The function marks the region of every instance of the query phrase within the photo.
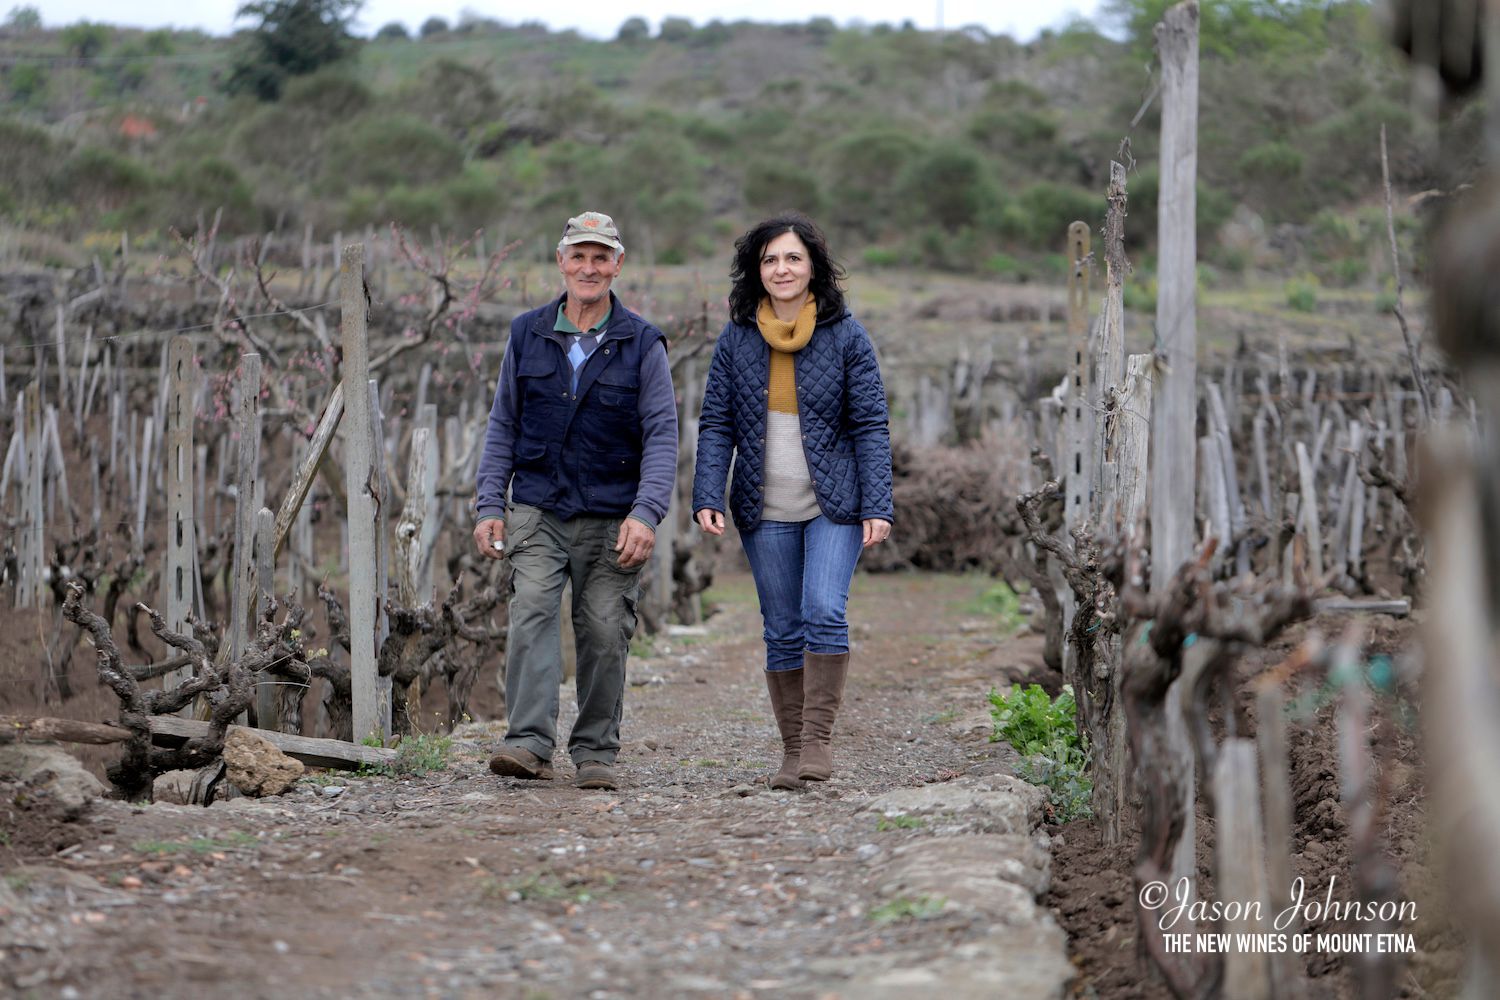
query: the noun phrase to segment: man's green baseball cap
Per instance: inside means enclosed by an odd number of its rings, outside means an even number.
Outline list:
[[[619,235],[618,228],[611,217],[602,213],[589,211],[568,219],[561,242],[564,246],[590,242],[603,244],[623,253],[625,249]]]

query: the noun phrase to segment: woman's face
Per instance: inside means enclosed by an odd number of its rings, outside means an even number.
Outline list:
[[[812,265],[806,246],[794,232],[786,232],[772,239],[760,253],[760,276],[764,288],[774,302],[801,303],[806,296],[813,273]]]

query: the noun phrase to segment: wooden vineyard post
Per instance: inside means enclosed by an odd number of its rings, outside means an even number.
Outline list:
[[[425,403],[417,409],[417,426],[428,431],[427,455],[428,469],[434,483],[430,492],[424,487],[426,510],[418,540],[422,556],[417,572],[418,587],[425,587],[429,597],[435,596],[435,585],[433,579],[433,557],[439,529],[443,521],[443,507],[437,496],[437,486],[441,479],[440,450],[438,436],[438,409],[436,403]]]
[[[1068,253],[1072,263],[1068,287],[1068,338],[1073,352],[1070,385],[1066,397],[1067,453],[1064,460],[1065,496],[1065,521],[1070,528],[1088,519],[1094,460],[1091,453],[1093,418],[1092,409],[1093,370],[1089,348],[1089,281],[1091,238],[1088,226],[1075,220],[1068,228]]]
[[[1162,82],[1158,242],[1157,355],[1154,375],[1151,434],[1151,593],[1160,594],[1192,552],[1196,474],[1196,204],[1195,200],[1198,100],[1199,7],[1196,0],[1184,0],[1167,10],[1155,33]],[[1186,879],[1191,901],[1196,899],[1194,756],[1183,716],[1182,682],[1174,683],[1166,698],[1166,721],[1171,752],[1183,760],[1181,798],[1184,826],[1173,855],[1170,883],[1175,885]]]
[[[239,658],[247,648],[256,606],[254,548],[260,429],[261,425],[259,403],[261,359],[259,354],[244,354],[241,359],[235,427],[239,443],[236,465],[236,498],[234,528],[234,554],[231,585],[230,614],[227,641],[220,654],[221,660]]]
[[[307,450],[293,477],[292,482],[277,514],[274,544],[274,552],[279,552],[291,527],[303,505],[318,468],[339,425],[344,411],[344,393],[342,382],[335,386],[309,442]]]
[[[193,401],[195,389],[192,342],[185,336],[176,336],[170,342],[168,348],[170,384],[166,415],[167,517],[166,571],[163,577],[165,617],[168,628],[174,632],[190,634],[187,619],[193,604],[195,565],[196,528],[194,508],[194,416]],[[190,667],[168,673],[163,683],[168,690],[192,676]]]
[[[256,513],[252,564],[254,577],[255,599],[251,603],[252,609],[259,609],[261,601],[274,599],[274,514],[262,505]],[[256,725],[259,729],[279,731],[281,727],[280,712],[280,699],[275,675],[264,669],[255,678]]]
[[[1094,485],[1091,509],[1092,521],[1106,530],[1119,523],[1119,480],[1124,471],[1118,464],[1117,443],[1124,430],[1121,410],[1125,371],[1123,282],[1129,266],[1124,253],[1123,230],[1127,201],[1125,168],[1112,160],[1107,198],[1108,206],[1103,236],[1106,282],[1098,335],[1094,348],[1094,398],[1102,418],[1096,422]],[[1125,521],[1123,528],[1127,531],[1134,526]]]
[[[1254,744],[1248,739],[1229,739],[1220,749],[1213,776],[1216,811],[1216,896],[1222,901],[1246,904],[1243,916],[1225,918],[1220,931],[1231,935],[1271,933],[1272,911],[1268,903],[1260,800],[1260,785]],[[1228,1000],[1272,1000],[1270,954],[1232,947],[1225,954],[1224,997]]]
[[[1197,398],[1195,288],[1196,276],[1195,199],[1198,92],[1198,3],[1187,0],[1169,9],[1155,30],[1162,75],[1162,104],[1157,317],[1158,361],[1153,398],[1151,508],[1152,535],[1151,588],[1158,592],[1191,555],[1193,535]]]
[[[350,651],[353,741],[357,743],[372,735],[384,739],[390,735],[389,716],[382,720],[378,714],[378,676],[375,645],[378,611],[376,531],[379,500],[373,491],[375,446],[368,375],[367,300],[363,277],[365,248],[358,243],[343,248],[340,268],[341,318],[345,404],[349,419],[345,422],[345,465],[348,511],[348,528]]]
[[[40,385],[35,379],[24,391],[22,403],[22,416],[24,431],[22,454],[25,459],[21,524],[20,575],[16,602],[19,607],[45,607],[45,586],[43,578],[44,552],[44,495],[43,482],[46,454],[43,446],[42,431]]]
[[[1323,552],[1320,516],[1316,497],[1315,470],[1304,443],[1297,441],[1295,448],[1301,497],[1298,515],[1307,541],[1308,557],[1308,572],[1312,581],[1320,581],[1323,574]]]
[[[1279,678],[1274,673],[1263,677],[1256,691],[1256,739],[1260,772],[1262,776],[1262,811],[1266,884],[1266,900],[1271,914],[1282,914],[1291,905],[1293,872],[1291,854],[1294,814],[1284,697]],[[1271,956],[1271,970],[1275,997],[1280,998],[1302,997],[1305,992],[1298,964],[1290,954]],[[1275,929],[1288,934],[1298,933],[1301,924]]]
[[[430,428],[422,426],[416,428],[412,435],[408,470],[406,502],[396,528],[395,555],[396,580],[399,600],[410,609],[433,599],[431,575],[422,571],[429,565],[424,547],[428,520],[436,516],[435,501],[437,447]]]

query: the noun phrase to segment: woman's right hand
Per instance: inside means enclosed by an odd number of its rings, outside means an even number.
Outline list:
[[[706,508],[698,510],[695,514],[695,519],[700,528],[708,534],[716,536],[723,536],[725,524],[723,512]]]

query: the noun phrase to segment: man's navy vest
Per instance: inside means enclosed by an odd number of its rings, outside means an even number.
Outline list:
[[[612,294],[612,312],[602,338],[580,371],[577,392],[572,391],[572,368],[561,336],[552,330],[564,298],[538,310],[506,349],[515,352],[519,419],[513,455],[512,500],[543,508],[566,520],[578,515],[623,516],[630,512],[639,488],[643,433],[638,408],[641,359],[664,335],[623,306]]]

